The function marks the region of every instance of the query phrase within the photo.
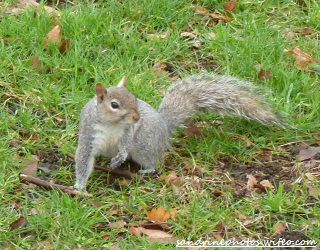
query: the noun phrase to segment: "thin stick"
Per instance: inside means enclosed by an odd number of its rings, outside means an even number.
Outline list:
[[[122,169],[117,169],[111,170],[107,168],[100,166],[95,166],[94,168],[98,170],[101,170],[108,173],[112,175],[114,175],[127,178],[129,179],[133,179],[134,178],[142,180],[142,178],[138,175],[133,173],[128,170]]]
[[[69,186],[66,186],[49,182],[36,177],[30,176],[24,174],[19,174],[21,175],[19,177],[21,181],[32,183],[38,186],[40,186],[49,189],[58,189],[68,194],[82,196],[92,197],[92,194],[87,193],[78,191],[78,190],[70,188]]]
[[[131,179],[135,178],[141,180],[143,179],[138,175],[133,173],[128,170],[122,169],[116,169],[112,170],[105,167],[99,166],[95,166],[94,168],[98,170],[101,170],[108,173],[112,175],[114,175]],[[75,156],[71,153],[68,152],[66,155],[71,159],[75,160]]]

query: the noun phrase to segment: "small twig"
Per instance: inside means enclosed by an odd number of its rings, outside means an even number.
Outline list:
[[[105,167],[99,166],[95,166],[95,169],[104,171],[105,172],[109,173],[109,174],[118,176],[123,177],[130,179],[136,178],[137,179],[142,180],[142,178],[138,175],[133,173],[128,170],[122,169],[116,169],[112,170]],[[68,152],[66,155],[71,159],[75,160],[75,156],[73,154]]]
[[[20,178],[21,181],[32,183],[38,186],[40,186],[49,189],[58,189],[68,194],[82,196],[92,197],[92,194],[87,193],[78,191],[78,190],[71,188],[68,186],[66,186],[49,182],[36,177],[30,176],[24,174],[20,174],[19,178]]]
[[[137,179],[143,179],[138,175],[133,173],[128,170],[122,169],[117,169],[111,170],[107,168],[100,166],[95,166],[95,169],[100,170],[101,170],[110,174],[118,176],[123,177],[130,179],[136,178]]]

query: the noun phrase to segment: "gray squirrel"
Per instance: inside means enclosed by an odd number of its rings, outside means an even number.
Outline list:
[[[170,137],[175,130],[183,125],[197,112],[215,112],[221,114],[234,115],[255,120],[264,124],[273,124],[282,126],[282,121],[278,114],[272,110],[259,93],[258,88],[247,82],[229,76],[213,75],[204,75],[192,76],[180,81],[169,88],[157,111],[147,103],[137,98],[127,89],[125,76],[116,87],[105,88],[101,83],[96,83],[96,96],[87,103],[82,110],[80,118],[78,145],[75,156],[76,166],[76,181],[74,188],[85,192],[88,179],[93,169],[95,158],[100,155],[110,159],[110,168],[115,169],[128,159],[138,163],[141,167],[139,174],[153,173],[157,164],[161,161],[162,155],[170,146]]]

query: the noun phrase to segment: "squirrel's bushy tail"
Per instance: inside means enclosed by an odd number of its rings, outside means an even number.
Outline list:
[[[264,124],[273,124],[283,126],[280,118],[270,107],[259,93],[258,88],[246,82],[229,76],[211,75],[204,75],[200,76],[193,76],[186,79],[169,88],[159,108],[159,112],[167,122],[170,133],[182,125],[197,112],[215,112],[220,114],[235,115],[248,119],[252,119],[260,122]]]

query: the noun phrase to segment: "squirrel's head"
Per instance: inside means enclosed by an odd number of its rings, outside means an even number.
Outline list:
[[[107,123],[124,124],[134,124],[140,119],[140,115],[138,111],[138,106],[136,97],[127,89],[126,82],[126,77],[123,77],[119,83],[117,87],[105,88],[102,83],[96,83],[96,90],[97,104],[98,112],[102,113],[99,117],[102,121]]]

